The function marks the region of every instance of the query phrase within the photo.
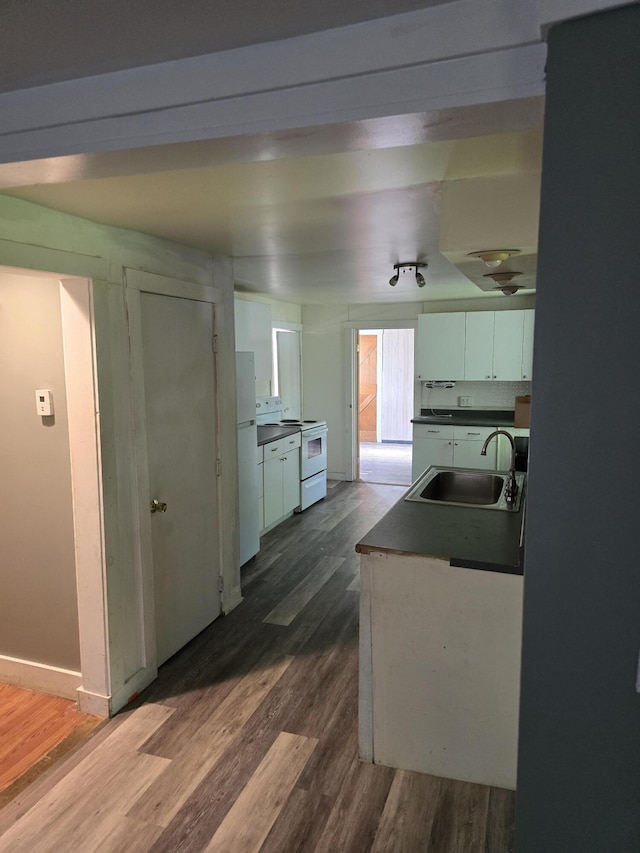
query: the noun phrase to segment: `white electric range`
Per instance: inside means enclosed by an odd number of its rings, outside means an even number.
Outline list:
[[[300,462],[300,505],[297,511],[302,511],[326,496],[327,442],[328,429],[326,421],[310,419],[282,419],[281,398],[271,397],[269,398],[259,398],[256,403],[256,421],[258,425],[280,426],[299,429],[301,433]]]

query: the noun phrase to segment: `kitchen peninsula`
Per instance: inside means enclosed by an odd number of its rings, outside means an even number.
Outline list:
[[[516,512],[400,500],[355,547],[361,556],[360,669],[360,755],[363,760],[439,776],[513,789],[516,781],[523,578],[521,557],[524,501]]]

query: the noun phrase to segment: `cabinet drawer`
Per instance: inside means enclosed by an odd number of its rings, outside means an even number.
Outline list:
[[[426,424],[414,424],[413,436],[414,440],[434,438],[439,439],[453,439],[454,435],[454,427],[448,425]]]
[[[281,440],[283,443],[283,451],[289,451],[293,449],[301,447],[301,433],[299,432],[293,435],[287,436]]]
[[[469,440],[484,441],[497,427],[454,426],[453,429],[453,437],[457,440]]]
[[[285,439],[279,439],[263,445],[264,459],[266,461],[271,458],[273,458],[283,453],[286,449],[284,443]]]

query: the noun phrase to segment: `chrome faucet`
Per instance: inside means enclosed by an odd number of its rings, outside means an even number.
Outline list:
[[[516,452],[515,441],[512,435],[505,430],[497,429],[490,434],[486,439],[481,450],[481,455],[486,456],[488,444],[495,437],[499,435],[504,435],[509,439],[511,446],[511,460],[505,493],[505,498],[508,503],[514,503],[516,499],[518,488],[515,475],[515,462]]]

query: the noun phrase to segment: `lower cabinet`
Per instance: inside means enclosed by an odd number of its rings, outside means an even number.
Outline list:
[[[264,529],[267,529],[290,514],[300,504],[300,461],[299,457],[300,439],[300,433],[264,445],[263,481]]]
[[[439,466],[494,470],[499,469],[499,449],[507,439],[501,436],[489,443],[486,456],[480,455],[484,440],[494,431],[494,427],[445,426],[414,424],[413,437],[412,480],[415,481],[429,466]]]

